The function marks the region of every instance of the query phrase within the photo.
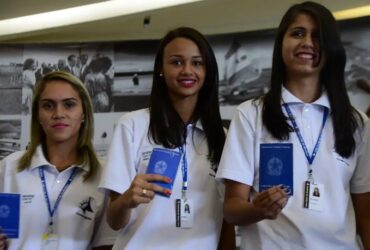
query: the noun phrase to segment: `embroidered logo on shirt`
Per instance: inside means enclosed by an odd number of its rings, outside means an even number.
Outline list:
[[[80,210],[80,211],[76,213],[78,215],[84,218],[85,219],[92,220],[91,216],[94,212],[92,202],[93,204],[94,199],[91,197],[90,197],[87,199],[82,201],[79,206]]]
[[[218,164],[211,164],[211,166],[209,170],[209,174],[211,177],[215,177],[216,175],[216,173],[218,168]]]

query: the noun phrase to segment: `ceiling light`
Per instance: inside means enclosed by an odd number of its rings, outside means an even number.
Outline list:
[[[338,20],[348,19],[361,17],[366,16],[370,16],[370,5],[368,5],[366,6],[348,9],[340,11],[337,11],[333,13],[335,18]]]
[[[25,16],[2,20],[0,22],[0,36],[16,34],[27,32],[40,30],[82,23],[100,20],[152,10],[183,4],[200,1],[202,0],[112,0],[93,4],[86,5],[70,8],[49,12]]]

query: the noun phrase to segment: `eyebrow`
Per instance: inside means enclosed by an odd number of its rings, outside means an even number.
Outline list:
[[[293,26],[295,27],[290,27],[289,30],[295,30],[300,29],[304,29],[304,30],[308,28],[301,26]]]
[[[40,102],[56,102],[56,100],[47,98],[42,98],[44,99],[40,99]],[[67,98],[60,100],[63,102],[71,100],[74,101],[78,101],[78,99],[74,97],[70,97],[72,98]]]
[[[181,55],[173,54],[175,55],[171,55],[168,57],[178,57],[182,58],[185,56]],[[199,58],[203,59],[203,56],[201,55],[194,55],[196,56],[191,56],[191,58]]]

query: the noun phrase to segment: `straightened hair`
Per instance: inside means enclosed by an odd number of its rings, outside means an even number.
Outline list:
[[[264,103],[262,116],[263,122],[270,133],[276,138],[280,140],[288,140],[289,134],[294,129],[288,124],[287,119],[282,110],[281,101],[281,89],[282,85],[286,80],[286,70],[282,55],[282,45],[284,36],[290,26],[300,14],[306,14],[312,17],[316,22],[318,29],[320,52],[320,59],[318,65],[322,59],[322,55],[325,55],[325,64],[322,69],[320,75],[320,82],[322,89],[326,89],[331,108],[331,115],[333,122],[335,141],[335,149],[338,154],[346,158],[350,157],[355,151],[355,146],[354,134],[360,123],[364,123],[358,111],[352,107],[346,90],[344,76],[344,70],[346,62],[346,57],[345,50],[341,41],[337,24],[331,12],[326,8],[318,3],[307,1],[290,7],[283,17],[279,26],[274,46],[270,87],[269,91],[263,98]]]
[[[208,157],[212,164],[217,164],[220,159],[225,140],[225,133],[223,127],[219,109],[218,90],[219,79],[218,78],[218,67],[214,53],[210,45],[204,36],[199,32],[194,29],[187,27],[180,27],[167,33],[161,41],[155,58],[153,82],[152,87],[149,106],[150,112],[149,138],[151,137],[156,143],[168,148],[175,148],[181,146],[184,142],[185,125],[181,118],[174,108],[170,99],[167,86],[164,77],[160,74],[163,70],[163,57],[166,46],[172,41],[177,38],[185,38],[194,42],[198,47],[205,64],[206,74],[203,86],[200,90],[193,117],[197,120],[201,121],[207,140],[209,151]]]
[[[93,148],[92,140],[94,133],[94,123],[92,103],[87,90],[83,83],[78,78],[67,72],[61,71],[56,71],[47,74],[36,84],[32,102],[32,109],[30,135],[30,142],[25,152],[19,161],[18,170],[22,171],[30,167],[32,158],[38,146],[41,145],[44,152],[46,155],[46,135],[44,132],[39,120],[39,105],[40,97],[47,84],[49,84],[53,81],[62,81],[72,86],[74,90],[78,92],[81,99],[84,115],[84,121],[81,125],[77,146],[78,154],[80,157],[77,164],[86,165],[88,164],[90,167],[89,171],[85,174],[84,179],[86,180],[96,175],[97,171],[100,166],[100,163]]]

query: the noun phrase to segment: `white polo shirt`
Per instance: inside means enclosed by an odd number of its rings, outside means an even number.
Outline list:
[[[180,162],[174,184],[171,197],[169,198],[158,195],[148,204],[142,204],[132,210],[129,224],[122,228],[113,249],[123,249],[128,250],[147,249],[176,250],[185,249],[216,249],[217,247],[222,220],[222,203],[217,187],[218,183],[214,179],[215,174],[211,167],[210,163],[207,159],[208,149],[207,142],[202,128],[198,122],[195,127],[189,124],[186,150],[188,169],[188,198],[193,199],[195,215],[193,228],[189,229],[176,228],[175,200],[181,197],[182,175]],[[153,148],[164,148],[150,142],[148,137],[149,121],[149,111],[145,109],[132,112],[123,116],[117,124],[107,159],[107,165],[104,171],[99,187],[116,192],[121,194],[127,190],[137,173],[145,173]]]
[[[288,203],[276,220],[264,220],[248,226],[241,226],[241,249],[265,250],[278,249],[290,250],[311,249],[319,250],[336,249],[350,250],[359,248],[356,238],[355,216],[350,194],[370,192],[370,170],[369,166],[370,158],[369,146],[366,146],[366,140],[370,140],[369,135],[369,120],[363,115],[365,122],[365,129],[358,129],[355,135],[356,145],[355,154],[349,158],[343,158],[335,152],[332,118],[329,114],[323,133],[318,152],[312,166],[315,182],[325,184],[325,198],[323,202],[324,212],[319,212],[303,208],[303,183],[307,180],[308,172],[308,162],[295,132],[290,133],[289,141],[279,141],[271,136],[262,123],[262,102],[250,100],[240,105],[231,123],[218,171],[216,178],[233,180],[252,187],[251,195],[259,188],[259,144],[264,143],[293,143],[293,177],[294,195],[290,197]],[[326,93],[313,103],[305,104],[283,87],[282,94],[283,102],[288,103],[304,138],[310,155],[316,142],[322,123],[324,107],[331,108]]]
[[[47,165],[44,169],[45,179],[51,205],[53,207],[58,196],[61,190],[70,176],[73,169],[78,168],[75,176],[71,183],[66,190],[54,215],[54,231],[59,237],[59,250],[69,249],[74,250],[91,249],[91,247],[107,245],[113,245],[115,239],[116,233],[110,229],[106,222],[105,215],[105,209],[108,199],[103,193],[98,191],[97,187],[100,176],[100,170],[95,177],[83,182],[83,175],[87,170],[88,166],[73,166],[59,173],[55,166],[51,165],[46,159],[40,145],[33,156],[31,166],[27,169],[20,172],[17,171],[17,165],[18,161],[24,152],[16,152],[10,155],[1,161],[0,170],[0,192],[9,193],[17,193],[21,195],[20,225],[19,238],[10,240],[10,250],[15,249],[30,250],[41,249],[42,239],[42,234],[45,233],[49,220],[49,214],[42,187],[39,171],[40,166]]]

